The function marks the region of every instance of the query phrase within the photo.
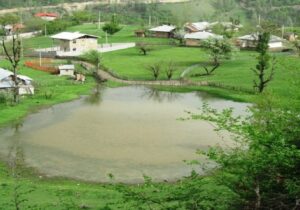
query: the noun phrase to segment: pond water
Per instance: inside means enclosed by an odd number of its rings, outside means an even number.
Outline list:
[[[215,145],[232,146],[229,135],[225,133],[217,133],[211,124],[202,121],[188,120],[183,121],[177,119],[189,117],[185,111],[198,112],[204,102],[218,109],[233,107],[237,114],[243,114],[248,104],[234,102],[214,97],[207,94],[198,92],[190,93],[176,93],[162,92],[144,87],[132,87],[109,88],[102,88],[90,96],[42,110],[27,117],[20,126],[2,129],[0,133],[0,155],[7,160],[11,154],[11,150],[17,146],[27,167],[32,167],[45,176],[53,177],[60,176],[89,181],[104,182],[109,181],[108,174],[113,174],[117,182],[135,183],[143,181],[143,175],[151,176],[155,181],[172,181],[190,174],[192,169],[202,172],[200,167],[187,165],[184,160],[204,159],[196,154],[196,149],[206,149],[210,146]]]

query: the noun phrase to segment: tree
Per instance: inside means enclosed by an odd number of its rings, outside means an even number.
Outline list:
[[[139,52],[146,56],[148,52],[152,49],[150,45],[150,44],[145,43],[143,42],[139,42],[141,43],[137,43],[136,46],[139,50]]]
[[[102,58],[100,53],[96,50],[92,50],[88,52],[83,55],[82,58],[83,60],[87,61],[92,64],[96,67],[96,71],[98,71],[100,68]]]
[[[161,70],[161,64],[159,63],[154,63],[156,64],[152,64],[147,67],[147,70],[150,71],[153,76],[155,80],[157,80],[160,74]]]
[[[210,56],[212,60],[212,68],[207,67],[205,66],[203,67],[206,73],[205,75],[211,75],[221,64],[221,59],[229,59],[231,56],[232,51],[232,47],[230,43],[226,40],[214,39],[210,39],[208,40],[203,42],[202,45],[203,47],[207,49]]]
[[[18,32],[17,33],[12,35],[12,41],[11,45],[7,45],[3,36],[2,41],[2,46],[6,57],[9,62],[14,75],[13,74],[14,92],[14,102],[16,103],[18,102],[19,88],[19,83],[17,75],[18,68],[21,56],[21,43]],[[8,49],[8,46],[11,46],[11,49]]]
[[[258,58],[257,56],[258,63],[253,71],[258,78],[258,80],[254,80],[254,88],[257,88],[259,93],[262,93],[268,84],[273,79],[275,70],[276,61],[274,57],[273,57],[271,61],[271,57],[268,52],[269,46],[270,37],[270,33],[268,32],[263,32],[258,35],[258,40],[257,51],[259,54]],[[270,73],[267,77],[266,74],[269,69]]]
[[[175,66],[174,62],[170,61],[167,66],[167,68],[165,72],[168,79],[168,80],[172,80],[170,79],[172,78],[175,71],[177,70]]]
[[[108,34],[112,35],[116,33],[122,29],[119,25],[119,24],[116,18],[116,17],[115,13],[112,17],[112,18],[110,22],[105,24],[102,28],[103,31],[108,33]]]

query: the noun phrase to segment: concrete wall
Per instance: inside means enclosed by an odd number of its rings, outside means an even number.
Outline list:
[[[95,38],[82,38],[70,42],[70,50],[73,51],[82,51],[97,50],[98,48],[98,40]]]

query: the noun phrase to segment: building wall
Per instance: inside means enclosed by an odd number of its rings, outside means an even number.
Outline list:
[[[158,38],[170,38],[171,37],[171,33],[167,32],[154,32],[154,36]]]
[[[58,75],[63,76],[74,76],[74,70],[60,70],[60,74]]]
[[[44,16],[40,18],[47,21],[53,21],[57,19],[57,17],[50,17]]]
[[[83,52],[91,50],[97,50],[98,48],[98,40],[95,38],[81,38],[83,39],[79,39],[72,41],[70,41],[70,51],[76,52],[77,51]]]
[[[70,47],[70,41],[64,40],[60,40],[60,44],[59,42],[60,47],[60,51],[67,52],[69,52],[71,48]]]
[[[273,43],[269,43],[269,48],[271,49],[278,48],[282,48],[283,47],[283,43],[281,42],[271,42]]]
[[[187,39],[185,40],[186,46],[200,46],[201,45],[201,41],[200,40],[192,39]]]

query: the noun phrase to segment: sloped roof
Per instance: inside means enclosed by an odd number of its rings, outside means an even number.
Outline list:
[[[75,66],[73,65],[61,65],[57,68],[59,68],[59,70],[74,70],[75,68]]]
[[[14,84],[13,84],[12,80],[8,79],[9,77],[14,75],[13,72],[0,68],[0,88],[8,88],[13,87]],[[22,75],[18,75],[17,77],[21,80],[26,81],[24,82],[29,82],[29,83],[34,80],[30,79],[32,78]]]
[[[0,68],[0,81],[6,79],[8,77],[13,75],[13,72]]]
[[[99,38],[96,36],[92,35],[84,34],[77,32],[62,32],[60,33],[59,33],[50,37],[53,39],[66,40],[67,40],[71,41],[77,39],[85,37],[90,38]]]
[[[238,39],[241,40],[256,41],[258,40],[258,35],[256,32],[255,34],[251,34],[239,37]],[[270,41],[271,42],[281,42],[283,41],[280,37],[272,35],[271,34]]]
[[[149,29],[149,31],[156,32],[171,32],[177,28],[175,26],[165,25],[161,25],[163,26],[154,27],[156,28]]]
[[[34,15],[37,17],[58,17],[58,14],[54,13],[49,13],[41,12]]]
[[[192,26],[198,30],[201,31],[206,30],[210,25],[210,23],[205,21],[201,22],[199,22],[191,23],[191,27]]]
[[[210,38],[219,39],[223,39],[223,36],[217,35],[212,33],[206,32],[197,32],[193,33],[187,34],[184,36],[184,39],[190,39],[201,40],[205,40]]]

